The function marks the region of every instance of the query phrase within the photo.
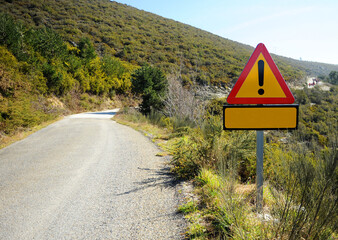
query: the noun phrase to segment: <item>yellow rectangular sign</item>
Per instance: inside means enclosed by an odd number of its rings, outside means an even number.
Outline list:
[[[298,125],[298,105],[294,104],[288,105],[264,105],[260,106],[246,105],[225,105],[223,108],[223,124],[224,130],[262,130],[285,129],[296,129]]]

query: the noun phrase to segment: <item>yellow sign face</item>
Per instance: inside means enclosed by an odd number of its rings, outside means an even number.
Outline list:
[[[224,107],[224,130],[258,130],[281,129],[296,129],[298,122],[298,105],[277,105],[255,106],[238,106],[228,105]]]
[[[264,57],[262,52],[257,59],[254,65],[251,69],[249,73],[238,92],[236,97],[241,98],[286,98],[286,96],[275,76]],[[263,61],[263,70],[262,72],[263,76],[263,80],[260,87],[259,82],[259,69],[258,65],[259,61]],[[262,88],[262,92],[257,91]]]

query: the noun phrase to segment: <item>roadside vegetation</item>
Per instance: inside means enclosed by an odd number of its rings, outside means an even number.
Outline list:
[[[61,36],[53,30],[45,27],[37,28],[28,26],[16,21],[8,14],[0,13],[0,134],[1,141],[10,136],[31,128],[48,121],[55,119],[59,116],[73,112],[86,111],[118,106],[130,99],[129,104],[133,104],[134,100],[129,96],[131,92],[131,74],[139,67],[110,56],[98,56],[91,41],[87,38],[80,39],[78,43],[71,44],[62,40]]]
[[[318,77],[319,79],[330,83],[334,85],[338,85],[338,71],[331,71],[329,75],[329,76],[322,75]]]
[[[316,73],[329,75],[321,77],[333,84],[330,91],[325,92],[316,88],[293,91],[300,108],[299,130],[293,131],[265,131],[264,172],[265,176],[263,213],[257,213],[255,207],[255,131],[239,131],[227,132],[222,130],[222,105],[226,103],[225,99],[202,100],[196,97],[197,88],[208,84],[227,87],[236,80],[251,52],[252,48],[173,21],[110,1],[0,1],[0,142],[8,138],[69,113],[120,106],[124,110],[115,118],[122,123],[128,124],[144,132],[161,146],[171,157],[171,170],[178,180],[191,181],[195,186],[195,197],[188,199],[180,208],[190,223],[186,238],[195,239],[337,239],[337,187],[338,183],[337,156],[337,135],[338,103],[335,65],[305,63],[276,56],[276,62],[286,80],[296,81],[317,69]],[[129,108],[138,104],[140,108]]]
[[[188,91],[183,87],[178,76],[168,76],[168,85],[167,96],[163,100],[163,109],[144,114],[136,109],[125,108],[115,119],[119,122],[130,125],[142,131],[156,142],[171,156],[171,170],[178,180],[191,181],[195,188],[195,196],[188,199],[179,209],[185,216],[190,225],[186,235],[188,239],[336,239],[338,215],[337,181],[338,177],[337,162],[337,120],[338,88],[333,86],[327,93],[316,88],[293,91],[297,101],[300,105],[300,117],[298,131],[265,131],[264,174],[264,204],[262,212],[257,212],[255,207],[256,195],[255,177],[256,173],[256,133],[252,131],[222,131],[222,109],[225,99],[218,99],[202,102],[194,96],[193,90]]]

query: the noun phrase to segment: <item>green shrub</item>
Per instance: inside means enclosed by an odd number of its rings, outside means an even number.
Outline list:
[[[15,98],[8,99],[8,106],[5,112],[1,113],[2,117],[5,113],[4,125],[2,130],[7,134],[11,134],[15,132],[24,128],[29,128],[37,125],[48,120],[50,120],[56,117],[56,114],[49,113],[46,107],[47,103],[35,96],[31,96],[28,94],[19,93]]]
[[[190,118],[186,117],[182,118],[178,116],[175,116],[171,118],[172,125],[173,127],[173,131],[176,132],[180,132],[182,129],[187,128],[192,128],[196,127],[196,123],[191,120]]]
[[[78,56],[82,58],[82,60],[83,58],[85,63],[88,63],[93,59],[97,57],[94,47],[92,43],[89,39],[90,38],[81,38],[79,43],[78,45],[79,53],[78,51]]]
[[[337,162],[337,144],[331,148],[327,148],[318,153],[314,154],[308,151],[306,147],[296,145],[291,151],[280,148],[274,149],[273,166],[270,170],[274,172],[268,175],[270,182],[279,192],[275,192],[276,204],[273,209],[274,216],[279,220],[275,230],[275,238],[302,239],[327,239],[333,233],[337,231],[337,222],[338,218],[337,209],[337,181],[338,177]]]
[[[33,50],[37,52],[42,56],[50,60],[54,58],[59,58],[63,59],[67,53],[67,47],[60,35],[53,30],[49,28],[45,27],[41,28],[37,28],[39,29],[31,28],[26,32],[25,40],[31,47],[32,45]]]
[[[177,178],[182,179],[191,179],[197,176],[201,166],[197,164],[200,162],[199,161],[197,153],[197,148],[196,143],[192,142],[190,138],[188,137],[182,137],[174,145],[171,150],[171,153],[173,156],[171,163],[173,164],[172,171],[176,174]]]
[[[23,54],[22,51],[22,25],[15,22],[12,17],[5,13],[0,13],[0,45],[6,45],[9,50],[16,56],[19,57]]]
[[[157,68],[149,66],[143,66],[142,68],[138,69],[132,74],[132,78],[133,90],[136,93],[141,95],[143,101],[140,107],[141,112],[145,114],[149,114],[152,109],[159,111],[164,107],[163,101],[166,93],[167,87],[167,80],[161,70]]]
[[[168,122],[166,122],[166,118],[163,114],[163,113],[156,111],[152,110],[148,116],[148,119],[150,123],[159,127],[164,128],[168,126]]]
[[[147,117],[140,113],[137,109],[128,107],[124,107],[121,112],[124,114],[124,118],[128,121],[136,123],[142,123],[147,122]]]

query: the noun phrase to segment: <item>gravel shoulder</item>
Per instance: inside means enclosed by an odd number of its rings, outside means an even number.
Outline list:
[[[179,186],[173,180],[165,163],[165,158],[157,157],[159,150],[156,146],[139,132],[110,120],[113,113],[108,111],[100,113],[88,113],[84,115],[74,115],[57,122],[6,148],[0,150],[0,239],[182,239],[186,226],[184,217],[176,211],[180,198],[178,191]]]

